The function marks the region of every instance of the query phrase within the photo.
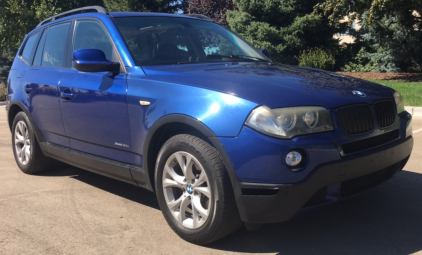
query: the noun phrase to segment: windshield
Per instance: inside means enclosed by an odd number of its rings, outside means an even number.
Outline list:
[[[269,61],[264,56],[246,43],[243,39],[217,24],[199,20],[184,18],[160,17],[129,17],[125,18],[116,18],[113,21],[120,32],[137,66],[163,65],[213,62],[234,61]]]

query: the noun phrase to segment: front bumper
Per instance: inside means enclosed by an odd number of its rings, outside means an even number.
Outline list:
[[[242,193],[241,199],[243,206],[241,216],[244,222],[257,224],[266,223],[272,223],[286,221],[290,219],[303,207],[318,200],[325,201],[334,200],[348,196],[374,186],[388,179],[403,168],[409,158],[413,145],[413,138],[410,136],[404,139],[400,139],[385,146],[370,151],[370,155],[366,152],[358,153],[344,161],[344,159],[321,165],[315,168],[305,179],[300,182],[292,184],[263,184],[241,183]],[[354,182],[356,187],[350,187]]]

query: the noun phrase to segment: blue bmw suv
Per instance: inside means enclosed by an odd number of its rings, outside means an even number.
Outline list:
[[[8,121],[12,135],[12,146],[17,165],[24,173],[33,174],[56,168],[59,161],[144,188],[155,192],[164,217],[173,230],[182,238],[196,244],[210,243],[235,231],[244,223],[248,229],[261,224],[288,221],[301,209],[330,202],[356,194],[382,183],[403,169],[411,153],[413,145],[411,117],[405,110],[399,93],[388,87],[337,74],[314,69],[272,63],[266,51],[257,49],[233,32],[200,15],[176,15],[152,13],[109,13],[102,7],[93,6],[74,10],[54,16],[42,22],[26,36],[14,60],[8,80]]]

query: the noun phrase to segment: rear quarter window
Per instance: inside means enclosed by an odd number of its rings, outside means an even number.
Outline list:
[[[28,63],[30,62],[31,56],[38,38],[39,34],[39,32],[38,32],[31,35],[30,35],[26,42],[21,54],[21,58]]]
[[[47,34],[48,34],[48,29],[46,29],[43,33],[43,34],[38,44],[34,59],[33,64],[35,66],[41,66],[41,62],[43,51],[44,46]]]

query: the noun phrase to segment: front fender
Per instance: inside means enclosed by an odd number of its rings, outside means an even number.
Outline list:
[[[163,117],[156,121],[150,130],[146,138],[144,148],[143,163],[144,175],[142,180],[147,183],[146,189],[153,191],[152,184],[154,180],[152,175],[155,171],[152,166],[156,164],[150,164],[149,160],[155,157],[150,157],[150,150],[151,146],[150,146],[154,136],[160,128],[170,123],[180,123],[191,127],[206,137],[207,137],[212,146],[214,146],[218,152],[229,175],[233,189],[237,205],[242,217],[245,212],[242,197],[241,187],[236,175],[233,165],[226,151],[218,137],[205,125],[198,120],[188,116],[180,114],[171,114]]]
[[[143,155],[144,142],[148,133],[156,122],[164,116],[174,114],[186,115],[202,123],[218,137],[236,137],[239,133],[248,115],[257,105],[257,104],[233,95],[196,87],[153,80],[146,77],[134,77],[129,74],[128,81],[128,107],[133,149],[137,153]],[[147,101],[151,105],[144,106],[140,104],[140,101]]]

